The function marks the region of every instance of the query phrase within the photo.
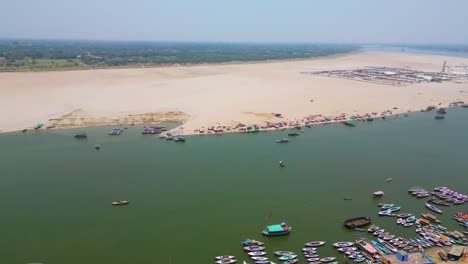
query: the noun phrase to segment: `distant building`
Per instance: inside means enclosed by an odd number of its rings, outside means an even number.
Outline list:
[[[434,262],[430,257],[421,252],[416,252],[410,253],[400,252],[400,251],[395,254],[387,255],[382,256],[382,263],[385,264],[435,264],[435,260]]]

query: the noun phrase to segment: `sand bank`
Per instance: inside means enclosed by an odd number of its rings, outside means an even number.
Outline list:
[[[372,66],[398,67],[437,72],[441,70],[444,60],[449,64],[468,64],[468,59],[464,58],[396,53],[374,52],[363,52],[340,56],[334,56],[307,60],[279,61],[264,63],[246,63],[222,65],[210,65],[132,69],[113,69],[58,72],[34,72],[0,73],[0,131],[5,132],[30,128],[39,123],[67,128],[71,127],[136,123],[150,124],[162,121],[183,121],[183,134],[191,134],[202,127],[235,126],[240,123],[248,125],[263,125],[267,122],[297,122],[309,116],[339,116],[344,113],[348,116],[375,112],[379,114],[387,110],[392,110],[394,114],[417,111],[429,105],[447,106],[454,101],[468,101],[468,82],[416,83],[402,87],[320,76],[300,74],[304,72],[344,69],[354,69]],[[272,113],[282,113],[282,118],[275,117]]]

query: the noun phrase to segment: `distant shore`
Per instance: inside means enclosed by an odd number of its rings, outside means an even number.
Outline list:
[[[229,127],[234,131],[241,132],[239,125],[264,127],[259,130],[278,130],[268,126],[281,122],[287,123],[282,129],[301,125],[343,121],[358,115],[375,118],[390,115],[419,111],[430,105],[444,108],[457,101],[468,102],[468,80],[441,82],[417,82],[396,86],[302,73],[309,72],[364,69],[370,67],[391,67],[432,72],[439,72],[445,60],[452,65],[468,64],[468,59],[429,55],[382,52],[355,52],[317,58],[273,61],[212,64],[147,68],[44,72],[20,72],[0,73],[0,132],[19,131],[32,128],[39,123],[57,128],[69,128],[127,124],[150,124],[172,121],[183,124],[177,129],[180,134],[200,134],[200,130],[207,132],[208,128]],[[332,118],[326,122],[320,118]],[[339,116],[344,119],[333,120]]]

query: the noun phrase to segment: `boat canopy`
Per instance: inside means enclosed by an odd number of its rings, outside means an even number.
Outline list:
[[[284,231],[283,227],[279,224],[275,224],[277,225],[273,225],[267,226],[267,231],[270,232],[279,232]]]

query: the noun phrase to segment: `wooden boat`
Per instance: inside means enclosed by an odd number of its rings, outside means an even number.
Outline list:
[[[280,255],[279,260],[285,261],[294,259],[298,256],[296,255],[283,255],[285,256],[281,256]]]
[[[346,121],[342,121],[344,122],[340,122],[346,126],[353,127],[357,126],[356,125],[352,123]]]
[[[333,243],[332,245],[337,248],[348,248],[353,246],[355,244],[352,242],[335,242],[337,243]]]
[[[309,242],[305,243],[305,246],[308,247],[318,247],[322,246],[327,242],[321,241],[311,241],[313,242]]]
[[[362,227],[370,224],[371,222],[371,218],[369,217],[358,217],[354,218],[348,219],[343,222],[344,226],[351,229]]]
[[[337,248],[337,251],[345,253],[344,252],[356,251],[358,249],[355,247],[340,247],[342,248]]]
[[[448,259],[448,258],[443,252],[439,251],[437,253],[442,261],[446,262]]]
[[[381,207],[383,211],[385,208],[385,210],[391,208],[395,206],[395,204],[379,204],[379,207]]]
[[[391,251],[395,253],[399,250],[393,246],[393,245],[386,241],[381,239],[378,239],[378,243],[379,242],[384,246]]]
[[[230,264],[238,262],[234,259],[222,259],[220,260],[216,260],[215,263],[218,264]]]
[[[413,216],[412,214],[408,213],[399,213],[401,214],[397,214],[396,217],[403,218],[405,218]]]
[[[266,252],[262,251],[256,251],[252,252],[248,252],[247,254],[250,256],[256,257],[259,256],[263,256],[267,254]]]
[[[308,253],[312,252],[315,253],[317,250],[317,248],[311,247],[305,247],[307,248],[303,248],[302,250],[305,255],[306,252],[310,252]]]
[[[289,260],[282,263],[284,264],[293,264],[298,262],[298,259],[292,259],[294,260]]]
[[[175,136],[173,140],[176,142],[185,142],[185,137],[183,136]]]
[[[407,223],[412,222],[413,222],[417,219],[416,218],[415,216],[411,216],[407,218],[406,221]]]
[[[326,258],[322,258],[321,257],[320,262],[324,263],[328,263],[336,260],[336,257],[324,257]]]
[[[312,262],[316,262],[320,260],[320,258],[318,257],[314,257],[316,258],[307,258],[307,262],[310,262],[308,263]]]
[[[289,141],[289,139],[280,139],[275,141],[277,142],[275,143],[288,143]]]
[[[402,208],[399,206],[395,206],[390,208],[389,208],[386,210],[393,212],[400,210]]]
[[[352,261],[355,261],[353,262],[359,263],[364,261],[367,259],[364,257],[358,257]]]
[[[445,117],[441,115],[437,115],[434,117],[436,120],[440,120],[445,119]]]
[[[283,222],[279,224],[271,225],[267,226],[265,230],[262,231],[262,234],[266,236],[282,236],[287,235],[290,233],[291,229],[285,222]]]
[[[288,136],[299,136],[300,134],[296,132],[292,132],[294,133],[288,133]]]
[[[89,136],[85,133],[79,133],[74,136],[76,138],[86,138]]]
[[[243,250],[250,251],[261,251],[265,249],[265,247],[259,246],[247,246],[243,247],[245,249]]]
[[[235,259],[235,256],[226,255],[224,256],[216,256],[215,258],[216,260],[227,259]]]
[[[266,257],[261,257],[255,256],[250,258],[256,261],[265,261],[269,259]]]
[[[440,214],[444,213],[441,211],[443,210],[441,210],[438,208],[434,206],[427,203],[425,203],[425,206],[429,209]]]
[[[246,239],[240,242],[245,246],[261,246],[265,243],[255,240],[250,239]]]
[[[109,131],[109,135],[120,135],[123,130],[123,128],[112,128],[110,132]]]
[[[118,206],[125,205],[129,204],[129,201],[123,200],[122,201],[118,201],[112,202],[112,205]]]
[[[377,191],[373,193],[373,196],[376,197],[383,197],[384,196],[384,192],[382,191]]]
[[[378,226],[374,225],[373,225],[368,228],[368,232],[371,232],[372,233],[380,229]]]
[[[319,255],[317,254],[304,254],[304,257],[307,258],[319,258]]]
[[[294,252],[286,251],[275,251],[274,253],[273,251],[274,255],[279,256],[295,255],[294,254]]]

